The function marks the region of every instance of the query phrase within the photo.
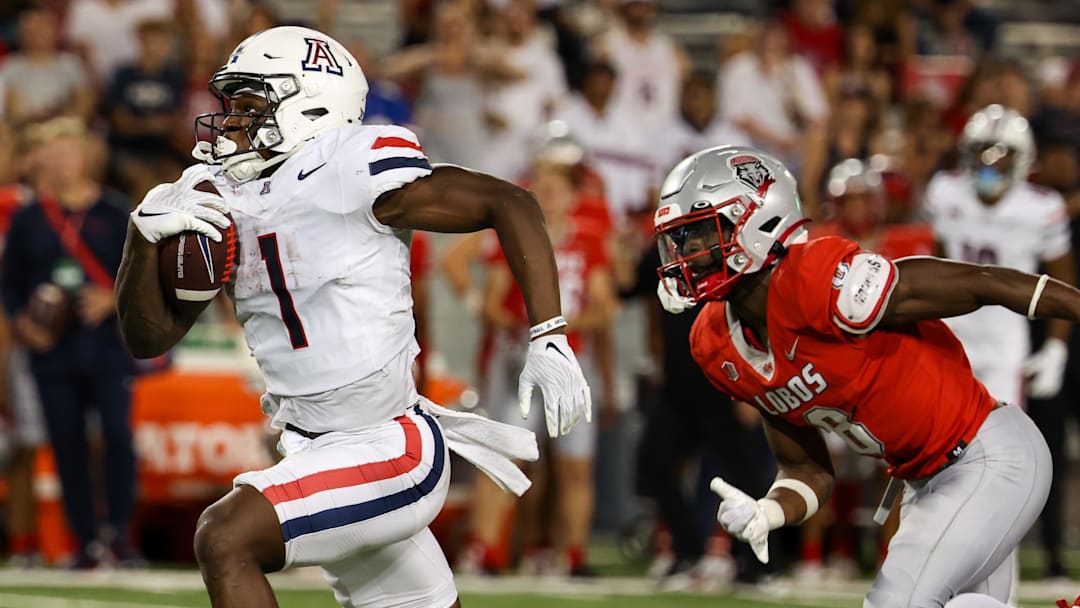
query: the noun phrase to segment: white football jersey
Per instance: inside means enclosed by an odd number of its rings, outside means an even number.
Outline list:
[[[933,226],[937,240],[942,244],[946,257],[971,263],[999,265],[1030,273],[1036,272],[1041,262],[1066,256],[1071,251],[1071,232],[1064,202],[1059,193],[1024,182],[1013,185],[994,206],[987,206],[977,197],[972,178],[964,172],[938,172],[928,185],[924,204]],[[1028,320],[1024,317],[1000,306],[991,306],[946,321],[964,345],[977,376],[984,379],[979,370],[1005,369],[1019,377],[1021,364],[1030,351]],[[1001,399],[1014,400],[1014,395],[994,395]]]
[[[382,194],[430,174],[431,168],[413,132],[398,126],[357,126],[335,129],[304,145],[269,177],[234,186],[219,177],[218,186],[230,208],[237,232],[238,250],[234,289],[235,308],[250,348],[265,378],[268,393],[277,396],[311,395],[344,387],[379,372],[404,353],[418,353],[414,332],[409,264],[410,233],[381,224],[373,214],[373,202]]]

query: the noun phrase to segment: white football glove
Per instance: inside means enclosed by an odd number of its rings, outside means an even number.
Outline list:
[[[768,564],[768,536],[770,531],[783,525],[783,513],[778,503],[771,499],[755,500],[745,493],[715,476],[710,483],[710,489],[720,497],[721,501],[717,514],[717,520],[726,531],[737,539],[747,542],[760,562]]]
[[[218,229],[225,229],[231,224],[225,214],[230,211],[220,195],[198,191],[194,189],[202,181],[213,181],[213,176],[205,166],[196,165],[184,171],[180,179],[173,183],[161,184],[152,188],[131,214],[132,222],[147,241],[156,243],[165,238],[186,231],[196,231],[219,243],[223,236]]]
[[[566,335],[560,334],[548,334],[536,338],[529,343],[525,364],[519,379],[518,398],[523,418],[528,418],[531,407],[533,389],[539,387],[542,393],[547,430],[552,438],[568,433],[581,418],[591,423],[592,417],[592,407],[590,390],[579,364],[568,343]]]
[[[677,288],[676,279],[670,278],[663,278],[659,281],[657,289],[657,294],[663,308],[670,313],[675,314],[679,314],[695,306],[697,302],[692,298],[679,295]]]
[[[1030,355],[1024,362],[1024,373],[1029,379],[1027,386],[1027,394],[1033,398],[1046,399],[1056,396],[1061,391],[1068,357],[1068,345],[1059,338],[1047,338],[1040,350]]]

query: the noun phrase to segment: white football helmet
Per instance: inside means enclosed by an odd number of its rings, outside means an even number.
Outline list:
[[[332,38],[315,30],[292,26],[270,28],[252,35],[239,44],[209,82],[211,92],[222,101],[223,112],[200,115],[196,120],[196,145],[192,155],[197,159],[212,164],[221,164],[230,180],[241,183],[254,179],[265,169],[285,160],[304,143],[329,130],[349,123],[358,124],[363,120],[369,86],[365,76],[357,61],[345,47]],[[224,121],[229,117],[251,118],[250,114],[232,111],[230,100],[241,92],[256,95],[268,100],[267,108],[246,127],[251,150],[238,151],[236,144],[225,137]],[[275,153],[265,160],[261,154],[262,150]],[[209,138],[201,137],[208,130]]]
[[[974,113],[966,124],[959,142],[962,164],[973,176],[978,194],[985,198],[996,199],[1014,184],[1027,178],[1035,157],[1035,143],[1028,121],[1017,112],[995,103]],[[1010,155],[1012,160],[1001,161]]]
[[[828,198],[825,205],[827,218],[839,223],[848,235],[862,236],[873,231],[886,220],[886,201],[882,173],[872,160],[868,162],[855,158],[847,158],[836,164],[830,171],[827,183]]]
[[[701,151],[684,159],[668,175],[661,188],[660,206],[653,219],[662,263],[658,271],[667,289],[674,288],[679,296],[699,302],[724,299],[741,279],[771,266],[784,255],[789,245],[806,239],[805,224],[810,221],[803,216],[795,178],[777,159],[754,148],[738,146],[721,146]]]

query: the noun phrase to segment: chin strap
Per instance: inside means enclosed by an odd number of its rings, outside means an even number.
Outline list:
[[[204,141],[197,141],[191,153],[193,158],[207,164],[216,165],[221,165],[226,176],[235,183],[242,184],[257,178],[262,172],[287,160],[298,148],[264,159],[256,150],[235,155],[237,146],[235,142],[224,137],[218,137],[214,144]]]

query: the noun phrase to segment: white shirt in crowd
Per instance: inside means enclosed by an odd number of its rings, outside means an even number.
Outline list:
[[[108,82],[116,70],[122,65],[134,62],[138,56],[137,25],[143,21],[157,19],[171,20],[175,17],[175,0],[124,0],[114,5],[102,0],[73,0],[66,21],[66,38],[73,44],[85,47],[88,52],[89,67],[100,82]],[[224,0],[194,0],[198,23],[210,33],[213,38],[220,38],[225,34],[228,22],[228,16]]]
[[[599,116],[580,95],[574,95],[566,101],[558,113],[557,118],[567,123],[571,133],[586,149],[589,164],[599,173],[604,182],[605,194],[612,217],[617,225],[622,223],[628,213],[646,208],[649,203],[649,188],[653,186],[656,174],[655,159],[650,149],[652,144],[647,133],[629,112],[611,105],[605,114]]]
[[[632,115],[640,128],[649,131],[675,118],[678,110],[681,81],[681,68],[676,45],[669,36],[660,32],[653,32],[644,44],[636,42],[620,27],[612,27],[602,35],[600,45],[616,71],[616,82],[612,102],[614,106]]]
[[[680,161],[690,155],[707,148],[723,145],[751,146],[752,142],[750,136],[718,114],[703,131],[698,131],[681,117],[661,127],[652,139],[655,144],[655,161],[657,173],[657,183],[661,183],[671,169]]]
[[[487,109],[506,123],[502,129],[492,131],[484,148],[486,159],[484,166],[495,176],[510,180],[518,178],[527,167],[532,140],[538,128],[549,118],[548,114],[566,95],[567,87],[563,70],[559,58],[547,43],[544,36],[534,35],[521,45],[506,48],[500,56],[507,64],[526,76],[522,79],[503,83],[493,88],[487,95]]]
[[[792,139],[797,135],[796,113],[809,120],[824,121],[828,115],[828,101],[819,79],[810,63],[798,56],[791,56],[785,65],[770,75],[765,73],[757,53],[743,52],[731,58],[719,69],[719,111],[729,120],[735,123],[750,120],[780,137]]]

